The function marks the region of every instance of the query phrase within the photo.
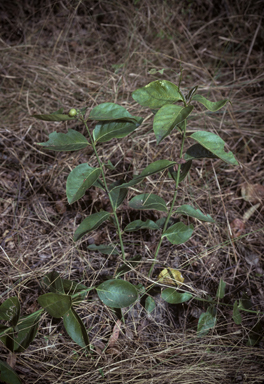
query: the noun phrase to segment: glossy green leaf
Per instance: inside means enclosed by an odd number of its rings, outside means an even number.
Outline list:
[[[63,320],[64,326],[68,334],[74,342],[78,344],[80,347],[84,348],[89,346],[89,340],[87,332],[85,327],[82,321],[79,316],[72,307],[65,315],[64,313]]]
[[[115,246],[109,245],[110,246],[104,245],[98,245],[92,244],[88,246],[87,249],[93,251],[98,251],[104,254],[111,255],[119,255],[120,252],[119,252]]]
[[[118,120],[120,121],[106,122],[100,123],[96,125],[94,130],[93,131],[93,137],[96,142],[100,142],[101,143],[109,141],[114,138],[122,138],[127,136],[135,130],[139,125],[140,124],[136,124],[133,120],[132,122],[128,121],[122,121]]]
[[[154,221],[148,219],[147,221],[135,220],[130,223],[125,227],[124,231],[128,232],[133,231],[144,229],[156,230],[160,228]]]
[[[78,240],[86,234],[96,229],[104,222],[108,219],[109,219],[111,215],[109,212],[103,211],[99,211],[101,212],[95,213],[84,219],[75,232],[73,237],[74,241]]]
[[[78,302],[81,300],[85,299],[87,292],[90,289],[83,284],[71,280],[65,279],[62,280],[64,290],[66,294],[72,296],[77,294],[78,293],[80,294],[76,297],[72,297],[72,303]]]
[[[225,142],[217,135],[213,133],[205,131],[197,131],[191,135],[191,137],[219,158],[226,162],[231,164],[234,165],[238,165],[238,163],[233,154],[231,151],[227,152],[225,152],[224,148]]]
[[[190,160],[183,164],[181,164],[180,173],[179,182],[182,182],[188,174],[192,164],[192,161]],[[174,170],[173,167],[170,167],[169,169],[169,173],[170,175],[174,180],[175,182],[177,179],[177,171]]]
[[[205,336],[209,331],[215,327],[216,323],[217,320],[213,310],[208,309],[207,312],[201,314],[199,318],[197,330],[197,333],[199,337]]]
[[[177,304],[182,303],[188,301],[192,298],[192,295],[189,293],[184,292],[182,293],[178,292],[173,288],[167,288],[162,291],[161,296],[165,301],[171,304]]]
[[[177,163],[172,161],[166,160],[159,160],[152,163],[143,170],[140,175],[139,175],[135,177],[130,181],[119,186],[116,186],[112,188],[114,189],[125,188],[133,186],[139,183],[145,178],[150,176],[156,173],[163,171]]]
[[[122,186],[125,184],[124,180],[118,180],[110,185],[109,188],[110,192],[110,196],[112,201],[113,206],[115,210],[120,206],[127,196],[128,190],[127,188],[113,189],[117,186]]]
[[[60,293],[64,294],[63,280],[61,278],[58,272],[54,271],[52,271],[44,276],[43,281],[44,289],[47,289],[54,293]]]
[[[19,319],[20,313],[20,305],[17,297],[15,297],[17,296],[11,297],[3,302],[3,303],[0,307],[0,319],[3,320],[8,321],[10,325],[14,327],[16,326]]]
[[[216,158],[218,157],[200,144],[198,143],[192,146],[187,150],[185,156],[184,154],[184,159],[188,161],[193,159],[210,158]]]
[[[68,176],[66,186],[66,190],[67,198],[70,205],[83,197],[87,189],[89,189],[96,181],[99,177],[101,173],[100,168],[95,168],[91,167],[86,163],[79,165],[72,170]]]
[[[117,104],[108,102],[110,103],[104,103],[100,104],[92,109],[91,113],[90,111],[89,119],[93,120],[102,121],[107,121],[122,120],[126,121],[137,122],[137,121],[136,117],[132,116],[125,108]]]
[[[53,293],[48,293],[38,297],[37,301],[51,316],[56,318],[60,318],[67,312],[68,312],[71,307],[72,301],[70,296],[68,295],[59,294]]]
[[[179,88],[174,84],[166,80],[157,80],[152,82],[145,86],[134,91],[132,94],[133,99],[138,103],[143,106],[151,108],[159,108],[167,104],[171,104],[180,100],[182,101],[182,97],[179,92]]]
[[[116,272],[116,276],[118,276],[118,277],[123,275],[131,270],[136,268],[138,264],[141,260],[141,255],[137,255],[130,259],[126,260],[124,264],[120,267],[118,268]]]
[[[161,236],[163,237],[167,237],[168,241],[170,241],[172,244],[177,245],[184,243],[191,237],[194,229],[193,225],[186,226],[183,222],[178,222],[167,229],[165,233]]]
[[[197,101],[203,105],[209,110],[213,112],[215,112],[222,108],[229,100],[227,99],[221,100],[223,101],[212,102],[208,100],[204,97],[200,95],[197,94],[192,97],[193,102],[194,101]]]
[[[153,127],[154,132],[156,137],[157,144],[159,144],[165,137],[169,135],[173,128],[180,123],[184,121],[191,112],[194,106],[188,106],[186,107],[172,104],[168,104],[163,106],[156,114],[154,118]]]
[[[144,193],[136,196],[132,198],[129,202],[129,206],[134,209],[143,210],[155,210],[160,211],[167,212],[166,202],[160,197],[157,195],[148,193]]]
[[[156,305],[155,300],[150,296],[148,296],[145,301],[145,309],[148,310],[146,311],[150,313],[155,309]]]
[[[185,215],[196,218],[199,220],[213,223],[215,222],[212,217],[208,214],[209,215],[205,215],[198,209],[196,209],[189,205],[182,205],[176,209],[175,213]]]
[[[187,103],[189,103],[192,99],[196,92],[198,88],[198,86],[195,86],[192,88],[191,89],[185,97]]]
[[[234,320],[235,324],[240,325],[242,323],[242,319],[239,309],[238,305],[238,301],[236,300],[233,306],[233,314],[232,319]]]
[[[51,113],[53,114],[40,114],[32,115],[30,116],[40,120],[49,121],[54,121],[58,122],[63,121],[76,120],[77,117],[71,117],[67,114],[55,113]]]
[[[5,383],[12,384],[22,384],[22,382],[19,377],[16,373],[8,364],[1,360],[0,361],[0,380]]]
[[[33,340],[34,340],[38,330],[40,315],[40,313],[36,312],[32,314],[27,316],[21,317],[17,326],[17,337],[15,337],[14,344],[14,351],[17,352],[21,352],[25,351]]]
[[[101,301],[106,305],[113,308],[122,308],[127,307],[134,303],[138,298],[138,292],[136,288],[130,283],[126,281],[118,279],[111,279],[113,280],[108,280],[98,286],[96,290]]]
[[[90,145],[85,137],[80,133],[74,130],[70,129],[69,130],[66,134],[62,133],[57,133],[56,131],[49,134],[49,139],[47,142],[39,143],[37,144],[47,149],[57,151],[76,151],[85,148],[89,145]]]
[[[225,290],[226,284],[221,278],[219,284],[218,289],[216,295],[217,298],[221,299],[223,298],[225,294]]]

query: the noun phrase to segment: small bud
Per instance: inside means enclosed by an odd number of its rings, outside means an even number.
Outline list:
[[[73,108],[73,109],[70,110],[68,114],[69,114],[70,117],[75,117],[77,114],[77,110]]]

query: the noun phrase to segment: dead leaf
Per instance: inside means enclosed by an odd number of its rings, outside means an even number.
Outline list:
[[[117,320],[117,321],[113,329],[113,332],[109,340],[108,347],[109,348],[111,348],[115,346],[117,340],[118,340],[121,324],[121,320]]]
[[[160,273],[158,277],[159,282],[171,285],[176,285],[181,286],[184,281],[184,279],[182,275],[181,276],[181,272],[175,269],[169,268],[164,268]]]
[[[245,222],[243,220],[236,218],[238,219],[234,219],[230,224],[231,231],[232,235],[233,238],[241,236],[243,233],[244,235],[245,227]]]
[[[258,203],[262,203],[263,205],[264,199],[264,186],[260,184],[252,184],[246,183],[242,185],[241,190],[241,194],[244,200],[251,203],[255,204]]]
[[[14,369],[16,364],[16,354],[11,352],[10,353],[7,358],[7,363],[10,367]]]

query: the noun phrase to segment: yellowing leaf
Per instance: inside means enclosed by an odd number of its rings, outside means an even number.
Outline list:
[[[163,283],[171,285],[176,285],[181,286],[184,281],[184,279],[180,271],[170,268],[164,268],[160,273],[158,277],[160,283]]]

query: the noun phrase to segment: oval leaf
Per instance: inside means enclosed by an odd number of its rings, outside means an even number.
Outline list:
[[[157,80],[150,83],[142,88],[136,89],[132,94],[133,99],[138,103],[143,106],[151,108],[159,108],[167,104],[173,103],[177,101],[182,100],[182,96],[180,95],[178,86],[166,80]]]
[[[242,319],[238,306],[238,301],[236,300],[233,307],[233,314],[232,319],[234,320],[235,324],[240,325],[242,323]]]
[[[87,249],[93,251],[98,251],[104,254],[111,255],[118,255],[120,253],[115,246],[109,245],[110,246],[104,245],[98,245],[92,244],[88,246]]]
[[[102,103],[92,109],[91,113],[90,111],[89,119],[93,120],[102,121],[110,121],[119,120],[130,121],[135,122],[136,120],[125,108],[117,104],[113,103]]]
[[[177,270],[172,268],[164,268],[160,273],[158,277],[158,281],[161,283],[181,286],[184,281],[184,279],[180,271]]]
[[[56,318],[60,318],[67,312],[68,312],[71,307],[71,297],[67,295],[58,294],[54,293],[48,293],[38,297],[37,301],[51,316]]]
[[[197,101],[201,103],[203,105],[209,110],[213,112],[215,112],[222,108],[229,100],[227,99],[221,100],[223,101],[212,102],[208,100],[204,97],[200,95],[197,94],[192,97],[193,102],[194,101]]]
[[[171,288],[167,288],[162,291],[161,296],[165,301],[171,304],[177,304],[185,302],[191,299],[192,297],[193,296],[189,293],[184,292],[184,293],[177,292],[175,289]]]
[[[96,125],[94,130],[93,131],[93,136],[94,140],[101,143],[109,141],[114,138],[122,138],[127,136],[135,130],[138,126],[138,125],[133,122],[121,121],[112,121],[114,122],[110,122],[100,123]]]
[[[156,137],[157,145],[167,136],[168,136],[174,127],[184,121],[191,112],[193,108],[193,106],[184,107],[182,106],[169,104],[162,107],[156,114],[154,118],[153,129]]]
[[[71,129],[70,128],[66,134],[62,133],[57,133],[56,131],[50,134],[49,135],[49,140],[46,142],[42,143],[38,143],[38,144],[46,149],[48,149],[56,151],[76,151],[85,148],[89,145],[90,145],[85,137],[80,133],[74,130]]]
[[[31,117],[38,118],[36,119],[47,121],[56,121],[56,122],[72,120],[76,120],[77,117],[70,117],[69,115],[56,113],[51,113],[53,114],[43,114],[31,115]]]
[[[108,280],[98,286],[96,290],[101,301],[106,305],[113,308],[122,308],[127,307],[134,303],[138,298],[138,292],[136,288],[130,283],[126,281],[118,279],[111,279],[113,280]]]
[[[201,314],[199,318],[198,324],[197,331],[198,336],[204,336],[208,333],[210,329],[214,328],[216,324],[216,316],[212,316],[214,315],[209,310],[206,312]]]
[[[213,133],[204,131],[197,131],[191,135],[191,137],[219,158],[226,162],[231,164],[234,165],[238,165],[238,163],[233,154],[230,150],[227,154],[224,149],[225,142],[217,135]]]
[[[126,232],[132,231],[136,231],[141,229],[145,229],[156,230],[160,228],[154,221],[148,219],[147,221],[136,220],[130,223],[125,227],[124,231],[128,231]]]
[[[117,182],[113,183],[109,186],[110,192],[110,197],[112,201],[112,205],[115,210],[120,206],[127,196],[128,190],[127,188],[113,189],[116,186],[121,186],[124,184],[125,184],[123,180],[118,180]]]
[[[176,213],[180,214],[185,215],[196,218],[199,220],[213,223],[215,222],[211,216],[209,215],[205,215],[198,209],[196,209],[189,205],[183,205],[179,207],[178,207],[175,212]]]
[[[148,310],[146,311],[150,313],[155,309],[156,305],[155,300],[150,296],[148,296],[145,301],[145,309]]]
[[[87,163],[79,165],[71,171],[67,179],[66,187],[66,191],[67,197],[69,204],[71,204],[83,197],[87,189],[91,187],[96,181],[99,177],[101,173],[100,168],[94,168],[90,167]]]
[[[78,344],[80,347],[84,348],[88,346],[89,346],[89,340],[87,332],[85,327],[82,321],[79,316],[72,307],[63,317],[63,320],[64,326],[68,334],[74,342]]]
[[[37,312],[30,315],[20,318],[17,328],[17,336],[14,340],[14,351],[17,352],[21,352],[25,351],[33,340],[34,340],[37,333],[39,324],[40,314],[41,313]]]
[[[20,313],[20,305],[19,301],[17,297],[10,297],[9,299],[5,300],[3,304],[0,307],[0,319],[3,320],[8,321],[12,327],[16,326],[19,319]]]
[[[163,237],[167,237],[167,238],[172,244],[177,245],[181,244],[185,242],[190,238],[192,234],[194,229],[192,225],[187,226],[181,222],[179,222],[169,227],[166,231],[162,236]]]
[[[160,211],[167,212],[166,202],[160,197],[154,194],[152,194],[144,193],[137,196],[136,196],[129,201],[129,206],[134,209],[145,210],[155,210]]]
[[[19,377],[13,369],[6,363],[1,360],[0,361],[0,380],[6,383],[11,384],[22,384],[22,382]]]
[[[221,299],[223,298],[225,294],[225,290],[226,284],[221,278],[219,284],[218,289],[216,295],[216,297]]]
[[[74,241],[78,240],[86,234],[98,228],[102,223],[108,219],[112,215],[108,212],[104,211],[99,212],[91,215],[85,219],[84,219],[75,232],[73,237]]]

